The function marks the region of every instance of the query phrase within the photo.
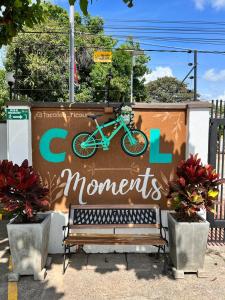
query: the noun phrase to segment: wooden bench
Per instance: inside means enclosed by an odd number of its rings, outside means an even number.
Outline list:
[[[70,255],[70,248],[74,246],[82,247],[87,244],[90,245],[151,245],[158,248],[158,256],[161,249],[165,255],[165,247],[168,243],[166,237],[166,229],[162,226],[161,217],[161,210],[159,205],[112,205],[108,206],[104,205],[82,205],[72,205],[69,209],[69,214],[68,225],[63,227],[64,234],[63,243],[64,248],[63,267],[63,273],[65,273],[65,264],[67,255]],[[119,234],[115,232],[116,228],[155,228],[158,233],[144,234]],[[77,229],[91,229],[98,229],[113,228],[114,230],[112,234],[79,233],[73,232]]]

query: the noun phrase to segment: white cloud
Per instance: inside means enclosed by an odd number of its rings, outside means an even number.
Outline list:
[[[215,99],[224,100],[225,100],[225,92],[224,90],[223,94],[222,94],[215,98]]]
[[[201,100],[206,100],[204,101],[212,100],[214,98],[211,93],[200,92],[200,96]]]
[[[154,69],[156,70],[153,70],[150,74],[146,74],[144,77],[146,82],[146,84],[151,81],[153,81],[159,78],[166,77],[164,76],[173,77],[173,73],[171,68],[169,67],[165,67],[159,66]]]
[[[194,0],[196,8],[200,10],[203,10],[205,6],[205,2],[207,1],[203,0]]]
[[[212,8],[213,7],[219,10],[220,9],[221,9],[225,8],[225,0],[211,0],[212,4]]]
[[[225,0],[194,0],[195,5],[197,9],[202,10],[207,6],[209,5],[210,6],[213,8],[218,10],[223,9],[225,8]]]
[[[207,80],[208,81],[209,81],[215,82],[225,80],[225,69],[219,70],[221,71],[216,72],[214,68],[207,70],[204,75],[203,78]]]

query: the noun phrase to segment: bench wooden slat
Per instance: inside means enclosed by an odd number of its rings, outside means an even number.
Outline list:
[[[66,245],[71,244],[81,245],[88,244],[106,244],[110,245],[114,244],[135,245],[165,245],[166,241],[161,238],[159,234],[113,234],[115,235],[109,234],[83,234],[78,233],[76,234],[71,234],[64,242]]]

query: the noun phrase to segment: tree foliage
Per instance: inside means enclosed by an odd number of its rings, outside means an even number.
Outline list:
[[[4,69],[0,69],[0,108],[4,103],[4,102],[8,100],[9,98],[8,88],[7,85],[6,80],[5,76],[6,78],[6,73]]]
[[[68,69],[66,66],[68,57],[66,55],[66,51],[69,47],[68,34],[48,34],[47,32],[51,31],[56,32],[58,27],[62,24],[68,27],[68,19],[67,12],[61,8],[50,4],[45,4],[46,16],[46,21],[42,24],[36,25],[35,32],[43,32],[43,34],[34,34],[32,31],[25,27],[25,31],[32,33],[19,33],[14,39],[14,43],[8,46],[6,57],[6,69],[14,71],[16,73],[16,82],[14,89],[22,98],[27,97],[31,99],[42,101],[55,101],[56,96],[59,101],[63,101],[67,96],[68,84],[66,78],[68,78]]]
[[[9,100],[9,89],[8,89],[5,77],[6,76],[5,71],[4,69],[0,69],[0,120],[3,119],[4,115],[3,107],[6,101]]]
[[[165,76],[167,77],[158,78],[157,80],[151,81],[147,84],[147,102],[167,102],[167,103],[191,101],[194,99],[194,95],[193,90],[189,90],[186,83],[182,83],[181,81],[174,77],[169,77]]]
[[[16,88],[21,98],[27,97],[32,100],[37,101],[68,101],[69,56],[68,58],[69,41],[69,32],[68,34],[69,22],[67,12],[63,9],[57,6],[49,4],[45,4],[46,15],[45,22],[36,26],[35,33],[22,33],[17,35],[14,39],[14,43],[8,46],[6,65],[7,70],[17,70],[17,79]],[[130,96],[130,77],[131,71],[132,51],[127,51],[127,49],[139,49],[139,45],[131,40],[119,45],[119,50],[113,50],[113,59],[112,63],[93,63],[93,54],[96,49],[112,49],[118,42],[112,38],[104,35],[104,23],[101,18],[88,16],[82,19],[77,12],[75,18],[75,44],[76,50],[75,55],[79,81],[79,85],[76,90],[76,101],[84,102],[89,101],[100,101],[104,100],[105,94],[105,89],[108,79],[108,75],[111,69],[112,77],[109,96],[110,100],[117,101],[128,100]],[[134,96],[138,102],[146,98],[146,90],[144,84],[143,75],[148,72],[147,63],[150,59],[142,54],[137,56],[136,63],[134,70]]]
[[[44,21],[46,13],[45,9],[44,0],[1,0],[0,7],[0,49],[4,45],[9,44],[16,35],[24,29],[24,26],[31,28]],[[84,15],[88,16],[88,4],[93,0],[79,0],[79,4],[82,11]],[[122,0],[129,7],[133,7],[133,0]],[[70,5],[77,1],[75,0],[69,0]]]
[[[44,18],[44,7],[41,2],[41,0],[36,0],[35,2],[31,0],[1,0],[0,17],[0,47],[7,44],[11,42],[12,38],[18,34],[22,30],[24,26],[33,27],[40,22],[42,22]]]

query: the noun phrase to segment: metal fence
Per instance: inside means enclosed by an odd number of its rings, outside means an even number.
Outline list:
[[[209,134],[209,155],[208,159],[209,163],[213,165],[216,169],[217,173],[219,173],[221,178],[224,178],[225,174],[225,101],[217,100],[212,102],[212,106],[210,119]],[[221,185],[219,192],[218,202],[215,206],[216,215],[208,214],[207,217],[211,228],[209,238],[209,242],[218,243],[225,243],[225,185]]]

